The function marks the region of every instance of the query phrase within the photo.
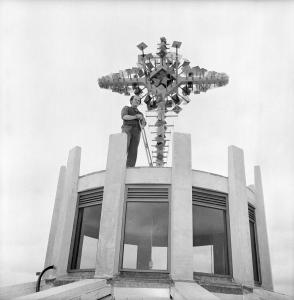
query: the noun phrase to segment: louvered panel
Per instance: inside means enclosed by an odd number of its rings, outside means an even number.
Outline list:
[[[201,195],[198,195],[196,191],[195,195],[192,195],[193,200],[196,201],[210,202],[210,201],[215,203],[221,205],[225,204],[226,200],[225,200],[226,198],[209,197]]]
[[[150,187],[129,187],[128,190],[128,199],[140,198],[151,199],[149,198],[156,199],[168,199],[168,188],[159,187],[155,187],[154,186]]]
[[[193,190],[197,196],[198,197],[205,197],[210,199],[214,199],[218,200],[223,201],[224,197],[225,198],[227,197],[223,194],[217,194],[207,191],[203,192],[203,190],[196,189],[194,188]]]
[[[249,204],[248,205],[248,210],[249,220],[250,220],[255,222],[256,218],[255,213],[255,207],[253,205]]]
[[[96,189],[95,189],[79,193],[79,205],[92,204],[94,204],[102,201],[103,199],[103,188],[98,188]]]
[[[211,205],[216,206],[222,208],[226,208],[226,204],[227,200],[226,194],[219,193],[215,192],[211,192],[206,190],[200,189],[193,187],[192,192],[192,200],[197,203],[202,204]]]
[[[80,201],[85,201],[89,202],[90,200],[90,202],[93,201],[102,201],[103,199],[103,195],[102,193],[98,193],[95,195],[91,195],[90,197],[86,196],[87,197],[83,196],[80,196]]]

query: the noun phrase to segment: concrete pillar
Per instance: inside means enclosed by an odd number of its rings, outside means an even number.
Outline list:
[[[255,209],[256,217],[256,223],[258,244],[259,252],[260,264],[262,287],[269,290],[273,290],[273,283],[271,265],[268,238],[266,219],[263,193],[261,173],[259,166],[255,166],[254,169],[255,186],[256,204],[256,211]]]
[[[58,182],[57,187],[53,212],[51,223],[49,238],[47,246],[47,250],[46,255],[44,267],[45,268],[55,263],[56,263],[56,253],[53,251],[57,248],[56,244],[57,236],[61,232],[58,230],[59,226],[59,222],[61,209],[62,205],[64,189],[66,172],[66,167],[61,165],[60,169]]]
[[[59,233],[56,237],[54,247],[54,264],[56,267],[56,276],[58,276],[66,274],[69,260],[69,255],[72,236],[75,213],[76,213],[77,202],[78,180],[80,169],[81,148],[76,145],[69,153],[66,170],[64,185],[63,199],[60,206],[59,219],[58,224],[58,229]]]
[[[175,280],[193,280],[193,234],[192,211],[192,181],[191,158],[191,139],[189,134],[177,133],[175,132],[173,136],[172,162],[171,195],[170,209],[171,213],[171,220],[170,224],[171,236],[171,277]]]
[[[245,284],[253,285],[253,272],[251,248],[248,211],[248,206],[246,190],[246,185],[244,161],[244,157],[243,150],[234,146],[230,146],[228,150],[228,173],[229,195],[228,199],[229,203],[230,228],[231,238],[231,246],[232,260],[233,276],[236,281]]]
[[[95,277],[98,278],[105,278],[112,277],[118,273],[119,263],[119,258],[122,224],[125,184],[126,162],[127,155],[126,151],[127,147],[127,135],[123,133],[110,135],[106,170],[105,179],[100,226],[100,230],[98,244]]]

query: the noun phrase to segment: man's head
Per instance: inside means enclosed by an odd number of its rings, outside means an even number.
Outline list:
[[[130,103],[132,107],[136,108],[137,106],[141,104],[141,100],[139,96],[135,95],[133,95],[130,99]]]

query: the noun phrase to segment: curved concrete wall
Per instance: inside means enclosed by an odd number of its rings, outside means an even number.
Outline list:
[[[126,175],[125,184],[171,184],[171,180],[172,168],[161,168],[139,167],[135,168],[128,168],[126,171]],[[228,178],[224,176],[203,171],[196,170],[192,170],[192,186],[216,191],[226,193],[228,193]],[[79,177],[78,190],[80,192],[86,190],[104,186],[105,176],[105,170],[102,170],[81,176]],[[253,192],[248,189],[248,193],[251,195],[250,199],[252,199]]]
[[[220,192],[227,193],[228,193],[228,178],[220,175],[215,174],[197,170],[192,170],[192,185],[196,187],[208,189]]]
[[[234,146],[229,146],[228,159],[228,177],[203,171],[191,170],[191,140],[189,134],[174,133],[173,146],[172,168],[154,168],[146,167],[126,168],[126,135],[122,133],[110,136],[107,164],[108,169],[79,176],[80,148],[76,147],[71,151],[65,173],[65,180],[60,180],[56,200],[50,239],[46,259],[46,264],[54,257],[52,261],[59,271],[58,276],[66,273],[73,225],[77,204],[77,192],[104,187],[103,205],[98,245],[95,276],[103,278],[111,277],[118,273],[122,221],[125,185],[157,185],[155,184],[170,185],[170,226],[172,234],[170,244],[170,274],[173,279],[189,280],[193,278],[193,271],[191,267],[192,255],[192,187],[200,188],[227,194],[229,214],[233,277],[237,282],[253,284],[253,277],[250,234],[249,230],[248,203],[252,204],[256,209],[256,221],[259,250],[261,256],[268,258],[261,260],[261,269],[263,285],[268,288],[272,288],[272,278],[266,274],[270,272],[270,262],[268,252],[268,241],[265,237],[266,225],[260,171],[256,171],[254,185],[247,186],[246,182],[243,150]],[[57,227],[62,229],[56,233]]]
[[[105,180],[105,170],[101,171],[100,171],[84,175],[79,177],[78,190],[78,192],[85,191],[83,190],[93,189],[99,187],[104,186]]]
[[[143,167],[140,167],[136,168],[128,168],[126,172],[126,178],[125,183],[128,184],[171,184],[171,168],[157,168]]]

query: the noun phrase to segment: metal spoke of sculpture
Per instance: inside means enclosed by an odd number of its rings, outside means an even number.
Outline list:
[[[161,167],[165,164],[164,157],[166,142],[166,129],[167,131],[166,113],[171,112],[178,115],[182,108],[182,104],[186,104],[190,102],[189,96],[193,90],[196,95],[209,89],[226,85],[229,79],[225,73],[218,73],[214,71],[209,71],[198,66],[190,68],[190,61],[181,58],[178,52],[182,42],[174,41],[171,47],[175,48],[175,52],[170,51],[165,37],[161,37],[158,46],[158,52],[155,56],[151,53],[145,54],[144,50],[148,47],[144,42],[136,46],[143,52],[138,57],[137,67],[132,68],[105,76],[98,79],[98,83],[101,88],[110,89],[114,92],[129,95],[131,91],[140,96],[144,101],[147,106],[147,110],[156,112],[157,119],[154,125],[156,127],[155,164],[157,167]]]

